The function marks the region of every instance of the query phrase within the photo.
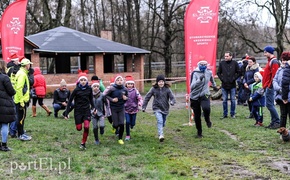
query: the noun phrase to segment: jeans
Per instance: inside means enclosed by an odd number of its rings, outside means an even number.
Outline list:
[[[135,126],[136,122],[136,118],[137,114],[135,113],[133,114],[125,113],[126,125],[126,135],[129,136],[130,136],[130,128],[133,128]]]
[[[8,135],[8,123],[0,123],[1,134],[2,138],[2,143],[7,143]]]
[[[58,117],[58,111],[62,109],[65,110],[66,108],[66,106],[60,105],[55,103],[53,104],[54,112],[54,116],[57,117]],[[69,112],[71,112],[74,108],[74,103],[71,103],[71,108],[70,106]]]
[[[257,106],[252,106],[252,112],[251,112],[253,115],[256,121],[256,124],[258,122],[263,123],[263,107]]]
[[[236,115],[235,114],[236,104],[235,95],[236,97],[236,88],[228,89],[226,89],[222,88],[222,92],[223,106],[223,116],[227,116],[228,112],[228,94],[230,94],[231,103],[230,114],[232,116]]]
[[[274,90],[270,88],[266,88],[265,96],[266,98],[266,106],[270,113],[271,117],[271,122],[270,124],[272,125],[276,123],[280,124],[280,121],[279,116],[275,107],[274,102]]]
[[[16,135],[17,131],[17,112],[15,115],[15,120],[14,121],[10,123],[9,128],[10,135]],[[16,110],[16,105],[15,107],[15,112]]]
[[[163,127],[165,127],[166,122],[167,114],[163,114],[160,112],[154,112],[157,122],[157,124],[158,136],[162,135],[163,137]]]

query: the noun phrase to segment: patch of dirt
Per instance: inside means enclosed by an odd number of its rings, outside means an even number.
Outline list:
[[[281,160],[271,160],[270,164],[269,162],[268,165],[274,169],[276,169],[276,170],[281,172],[285,174],[290,174],[290,161],[288,161],[284,159],[279,159]]]
[[[222,132],[229,136],[229,137],[235,141],[239,142],[241,144],[238,146],[243,147],[244,146],[243,142],[238,141],[237,135],[236,137],[234,134],[233,134],[225,130],[219,130]]]

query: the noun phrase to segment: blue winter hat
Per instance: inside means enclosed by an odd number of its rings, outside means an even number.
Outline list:
[[[266,46],[264,49],[264,51],[270,53],[270,54],[274,54],[275,49],[271,46]]]

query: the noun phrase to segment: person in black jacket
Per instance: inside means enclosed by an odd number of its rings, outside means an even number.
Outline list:
[[[230,52],[226,52],[225,55],[225,61],[221,61],[218,69],[217,74],[222,83],[222,89],[223,109],[223,114],[222,119],[228,117],[228,102],[227,104],[228,98],[229,93],[230,95],[231,103],[230,114],[232,118],[235,118],[236,102],[235,98],[236,96],[236,81],[237,79],[240,75],[240,69],[238,64],[236,61],[232,60],[232,53]]]
[[[281,83],[282,89],[282,100],[284,104],[283,112],[282,110],[280,115],[284,117],[281,117],[282,123],[284,123],[286,127],[287,113],[290,118],[290,60],[288,60],[286,64],[285,62],[285,68],[283,72],[282,81],[282,85]],[[283,127],[281,123],[280,126],[281,127]]]
[[[76,87],[73,91],[69,99],[66,110],[64,114],[65,119],[67,119],[72,101],[74,100],[75,104],[74,112],[74,116],[76,128],[79,131],[83,130],[82,129],[82,124],[84,124],[84,129],[82,141],[80,147],[81,151],[86,149],[86,143],[89,132],[90,123],[91,119],[91,109],[94,110],[93,93],[92,89],[88,84],[88,79],[86,73],[80,73],[79,76]]]
[[[57,118],[58,116],[58,111],[62,109],[66,109],[68,100],[69,100],[70,94],[70,90],[67,89],[67,84],[65,80],[63,78],[60,83],[60,87],[58,88],[54,91],[53,99],[54,117]],[[69,113],[70,112],[74,109],[74,103],[71,103],[71,105],[69,109]],[[63,115],[64,117],[64,113],[63,111]]]
[[[3,151],[10,151],[11,149],[7,146],[8,134],[8,123],[10,123],[14,121],[16,116],[15,105],[12,97],[14,96],[16,92],[13,87],[11,82],[5,71],[6,67],[6,63],[2,60],[0,62],[0,110],[1,108],[0,115],[0,127],[2,142],[0,145],[0,150]]]

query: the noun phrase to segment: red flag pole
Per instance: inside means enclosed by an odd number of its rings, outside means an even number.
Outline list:
[[[211,69],[214,76],[216,71],[216,58],[217,40],[218,20],[219,0],[192,0],[188,6],[186,10],[184,22],[185,36],[185,52],[186,74],[186,79],[187,93],[189,96],[190,90],[190,81],[191,74],[196,67],[197,67],[197,63],[201,60],[206,60],[208,63],[208,69]]]
[[[1,22],[1,34],[2,54],[2,58],[7,62],[11,61],[10,60],[9,58],[11,54],[15,53],[21,56],[24,56],[24,40],[25,24],[26,14],[27,0],[17,0],[8,6],[5,10],[2,17]]]

